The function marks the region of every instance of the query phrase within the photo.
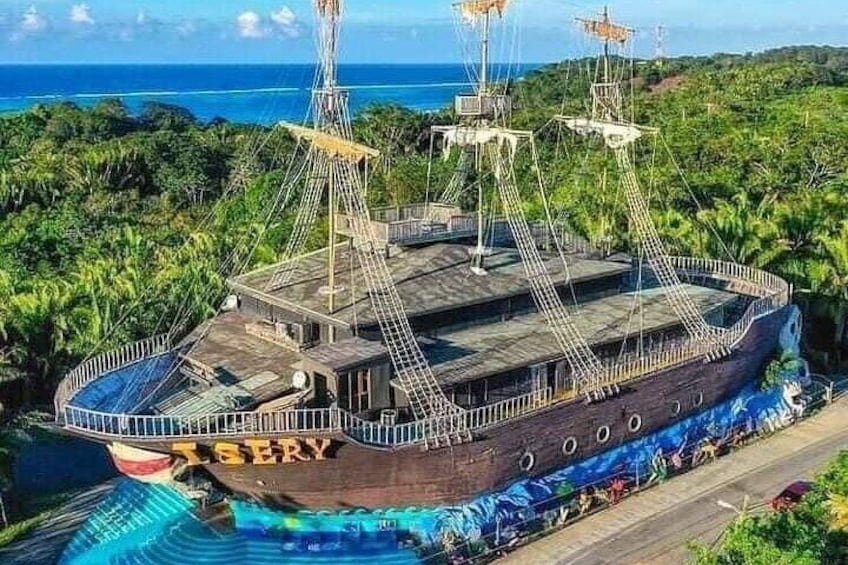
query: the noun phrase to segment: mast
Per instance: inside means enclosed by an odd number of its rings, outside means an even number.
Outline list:
[[[603,82],[592,84],[593,109],[591,118],[560,116],[555,118],[580,135],[588,136],[597,135],[602,137],[607,147],[614,152],[629,213],[629,217],[645,256],[658,282],[665,292],[666,300],[689,334],[695,341],[709,345],[712,349],[707,357],[711,359],[730,354],[725,342],[726,332],[720,328],[710,326],[684,287],[677,271],[669,256],[651,215],[648,203],[637,176],[631,155],[633,145],[644,135],[656,135],[658,130],[633,124],[623,118],[623,100],[620,81],[611,76],[609,47],[615,42],[622,46],[629,42],[635,30],[612,22],[606,6],[601,19],[577,19],[582,25],[586,33],[599,39],[603,46]]]
[[[353,142],[347,91],[338,87],[336,53],[341,15],[341,0],[314,0],[318,20],[320,68],[317,75],[321,85],[313,91],[313,128],[284,123],[277,124],[308,148],[301,170],[306,172],[306,181],[292,235],[286,245],[286,260],[279,265],[264,288],[268,294],[288,285],[320,209],[326,186],[330,220],[327,285],[319,290],[328,296],[328,308],[331,315],[336,305],[335,294],[344,290],[337,286],[335,277],[336,243],[335,216],[340,210],[345,213],[351,254],[359,259],[360,272],[366,283],[367,292],[394,370],[392,385],[404,393],[416,418],[423,421],[421,432],[428,450],[473,440],[463,410],[448,399],[432,371],[411,326],[401,297],[386,263],[386,255],[373,228],[365,197],[366,189],[362,174],[368,160],[379,157],[378,151]],[[331,326],[327,341],[333,342],[335,333]]]
[[[491,95],[489,91],[489,74],[492,14],[497,13],[498,17],[502,17],[507,8],[509,0],[464,0],[454,5],[467,21],[475,23],[482,18],[482,28],[480,40],[480,69],[475,103],[472,108],[468,108],[468,100],[472,97],[462,96],[457,98],[457,113],[466,119],[466,125],[471,129],[486,127],[504,111],[508,105],[506,98]],[[472,271],[479,275],[485,275],[484,262],[486,252],[485,239],[485,194],[482,183],[478,183],[477,204],[477,245],[472,254]],[[483,160],[478,153],[477,158],[478,172]]]
[[[314,116],[315,128],[320,131],[326,131],[334,135],[344,136],[342,129],[346,111],[346,94],[338,88],[337,65],[337,52],[341,15],[341,0],[316,0],[316,8],[319,25],[319,41],[322,84],[313,92]],[[336,307],[336,295],[339,291],[335,281],[337,258],[336,246],[337,240],[337,231],[336,220],[338,211],[336,177],[333,166],[327,168],[328,213],[328,228],[327,281],[326,292],[328,314],[334,314]],[[328,343],[335,343],[335,327],[328,326]]]
[[[624,45],[630,40],[636,30],[612,22],[608,6],[605,6],[600,19],[591,19],[577,18],[586,33],[599,39],[602,43],[602,61],[603,71],[602,82],[592,84],[593,108],[593,119],[600,120],[614,121],[620,118],[623,102],[620,83],[612,77],[610,55],[610,48],[613,43]]]
[[[485,11],[484,20],[481,50],[481,66],[479,90],[480,94],[485,94],[487,90],[488,84],[489,56],[490,35],[491,21],[491,10]]]

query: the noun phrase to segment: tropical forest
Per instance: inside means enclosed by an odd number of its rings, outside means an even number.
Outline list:
[[[50,412],[53,392],[64,374],[86,356],[171,329],[188,329],[214,313],[225,298],[227,276],[272,263],[280,258],[295,221],[297,193],[277,213],[269,214],[287,176],[296,142],[283,130],[217,119],[203,123],[183,108],[152,102],[135,114],[116,98],[86,108],[70,103],[39,105],[27,111],[0,116],[0,397],[3,420],[12,426]],[[848,48],[792,47],[754,54],[617,62],[627,74],[632,120],[658,130],[640,143],[635,156],[655,221],[671,253],[735,261],[774,272],[790,281],[807,320],[806,356],[819,371],[844,371],[848,352]],[[523,156],[518,168],[528,214],[540,218],[546,211],[535,180],[538,167],[556,220],[598,249],[638,254],[638,243],[628,236],[626,206],[620,193],[614,154],[597,150],[601,143],[572,136],[553,116],[583,114],[589,105],[587,60],[547,65],[506,86],[517,102],[511,126],[537,132],[538,160]],[[452,122],[452,109],[425,114],[394,105],[378,105],[357,114],[353,125],[355,139],[382,151],[371,172],[370,204],[392,205],[437,198],[455,164],[432,156],[429,126]],[[0,464],[13,459],[14,440],[5,441]],[[326,224],[310,243],[316,249],[326,241]],[[704,563],[735,562],[704,557]],[[496,211],[496,198],[489,194],[488,203]]]

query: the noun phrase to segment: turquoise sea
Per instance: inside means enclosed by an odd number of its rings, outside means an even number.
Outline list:
[[[305,117],[316,70],[314,65],[13,65],[0,67],[0,113],[25,109],[35,104],[68,101],[84,106],[91,106],[104,98],[119,97],[134,111],[138,111],[146,101],[156,101],[188,107],[199,119],[208,120],[219,117],[239,122],[268,124],[282,119],[300,121]],[[351,90],[351,106],[354,112],[373,103],[393,102],[422,111],[437,110],[449,104],[455,95],[470,88],[470,80],[465,66],[460,64],[404,65],[351,65],[339,67],[339,82]],[[515,78],[540,65],[496,66],[491,74],[497,79]]]

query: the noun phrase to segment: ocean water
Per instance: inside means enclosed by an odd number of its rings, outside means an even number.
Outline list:
[[[120,97],[134,113],[146,102],[154,101],[185,106],[203,121],[221,117],[237,122],[269,124],[282,119],[300,121],[306,116],[316,69],[313,65],[73,65],[0,66],[0,113],[23,110],[37,104],[67,100],[83,106],[92,106],[103,98]],[[470,81],[465,66],[458,64],[427,65],[340,65],[339,82],[350,90],[351,108],[355,112],[373,103],[393,102],[421,111],[437,110],[450,104],[455,95],[470,89]],[[539,65],[520,65],[493,69],[494,78],[518,77]]]

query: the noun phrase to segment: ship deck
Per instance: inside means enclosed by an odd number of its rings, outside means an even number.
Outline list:
[[[562,351],[550,331],[542,314],[535,313],[517,317],[503,322],[468,328],[442,336],[425,351],[438,381],[444,385],[452,385],[517,369],[563,357]],[[579,314],[573,318],[576,327],[593,348],[620,342],[629,336],[639,335],[640,331],[648,333],[680,326],[679,319],[669,305],[662,289],[656,288],[642,291],[641,302],[637,293],[624,293],[599,299],[579,306]],[[705,287],[685,285],[687,291],[701,312],[707,315],[738,300],[740,295]]]
[[[187,355],[190,359],[211,369],[219,377],[219,386],[241,392],[245,382],[260,386],[248,387],[253,398],[244,400],[244,406],[261,404],[291,390],[292,374],[306,364],[339,373],[360,363],[389,359],[383,344],[359,338],[351,338],[297,352],[247,333],[244,326],[257,320],[238,312],[228,312],[210,321],[194,335],[201,338]],[[435,339],[421,337],[421,342],[436,377],[442,385],[448,386],[560,358],[562,354],[542,315],[535,313],[502,321],[458,329],[444,334]],[[661,289],[643,290],[640,302],[636,293],[625,293],[601,298],[579,306],[579,316],[574,316],[575,323],[592,347],[618,342],[641,331],[653,332],[680,325]],[[739,295],[715,289],[690,285],[686,288],[701,311],[707,314],[733,303]]]
[[[496,248],[486,260],[487,276],[476,276],[470,270],[469,245],[441,243],[424,247],[396,250],[386,262],[409,316],[425,315],[529,293],[529,285],[519,253],[516,249]],[[327,297],[320,291],[327,283],[327,249],[299,258],[295,264],[290,284],[276,291],[266,291],[265,287],[279,265],[244,275],[231,281],[233,289],[294,311],[327,319],[346,325],[372,325],[377,323],[366,293],[365,281],[357,260],[346,246],[338,246],[337,251],[336,283],[341,290],[336,294],[337,309],[331,313],[327,310]],[[566,285],[570,272],[572,282],[577,283],[624,275],[632,270],[631,263],[593,260],[574,255],[568,255],[568,274],[558,254],[543,253],[546,267],[556,285]]]

